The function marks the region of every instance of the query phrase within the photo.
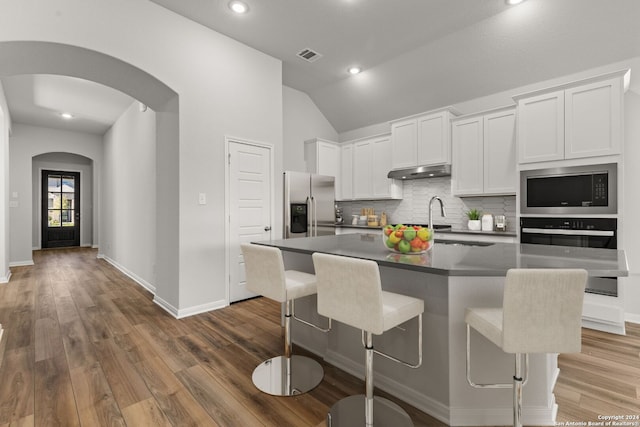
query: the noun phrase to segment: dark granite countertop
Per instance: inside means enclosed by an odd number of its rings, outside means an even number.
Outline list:
[[[280,248],[281,250],[308,254],[319,252],[373,260],[382,266],[414,270],[432,274],[451,276],[504,276],[509,268],[585,268],[591,277],[615,277],[628,276],[628,265],[624,251],[620,250],[506,243],[468,242],[445,240],[440,241],[436,240],[433,249],[422,255],[392,253],[384,247],[380,233],[368,233],[266,241],[257,243]]]

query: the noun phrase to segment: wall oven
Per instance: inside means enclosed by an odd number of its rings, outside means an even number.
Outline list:
[[[520,214],[565,215],[617,214],[617,163],[605,164],[557,168],[521,171]]]
[[[520,222],[521,243],[564,246],[601,248],[608,249],[617,249],[617,218],[568,218],[546,217],[521,217]],[[601,277],[589,277],[586,292],[610,296],[618,296],[617,278]]]

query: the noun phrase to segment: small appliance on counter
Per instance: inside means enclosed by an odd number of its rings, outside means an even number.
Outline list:
[[[493,216],[490,214],[484,214],[481,219],[481,227],[482,231],[493,231]]]
[[[343,215],[342,208],[338,207],[338,205],[335,205],[335,220],[336,224],[342,224],[344,220]]]
[[[506,221],[506,216],[504,215],[496,215],[494,219],[495,232],[496,231],[506,231],[507,224]]]

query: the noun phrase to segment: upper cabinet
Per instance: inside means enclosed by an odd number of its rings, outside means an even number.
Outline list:
[[[392,144],[392,169],[400,169],[428,165],[447,164],[451,163],[450,119],[457,113],[451,108],[445,108],[391,122]]]
[[[305,141],[304,150],[304,154],[307,168],[307,172],[315,174],[333,176],[337,178],[340,172],[340,145],[335,142],[317,138]]]
[[[622,113],[623,109],[623,94],[628,85],[629,72],[625,70],[559,87],[542,90],[513,97],[517,102],[517,137],[520,163],[529,163],[620,154],[622,145],[623,129]]]
[[[356,141],[353,142],[353,199],[398,199],[402,198],[402,183],[392,179],[387,178],[388,171],[391,169],[391,153],[392,149],[390,135],[384,135]]]
[[[348,200],[353,199],[353,144],[349,143],[341,144],[341,164],[340,162],[341,171],[340,188],[336,189],[338,200]]]
[[[518,182],[516,170],[515,123],[515,107],[508,107],[456,118],[452,120],[452,150],[453,154],[452,169],[452,194],[458,196],[499,195],[515,195]]]

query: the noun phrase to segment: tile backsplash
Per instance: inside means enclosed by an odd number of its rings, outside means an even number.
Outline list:
[[[370,200],[341,202],[337,204],[343,208],[344,222],[350,222],[353,214],[360,214],[361,208],[370,207],[375,209],[376,215],[386,211],[389,223],[413,223],[426,224],[428,220],[428,206],[430,198],[437,195],[444,201],[447,218],[441,218],[439,203],[434,204],[433,215],[434,224],[450,224],[454,228],[467,229],[467,217],[465,213],[470,209],[475,208],[484,213],[495,215],[505,215],[507,222],[507,230],[515,232],[517,228],[516,219],[516,196],[467,197],[463,198],[455,197],[451,194],[451,177],[434,178],[403,181],[403,200]]]

